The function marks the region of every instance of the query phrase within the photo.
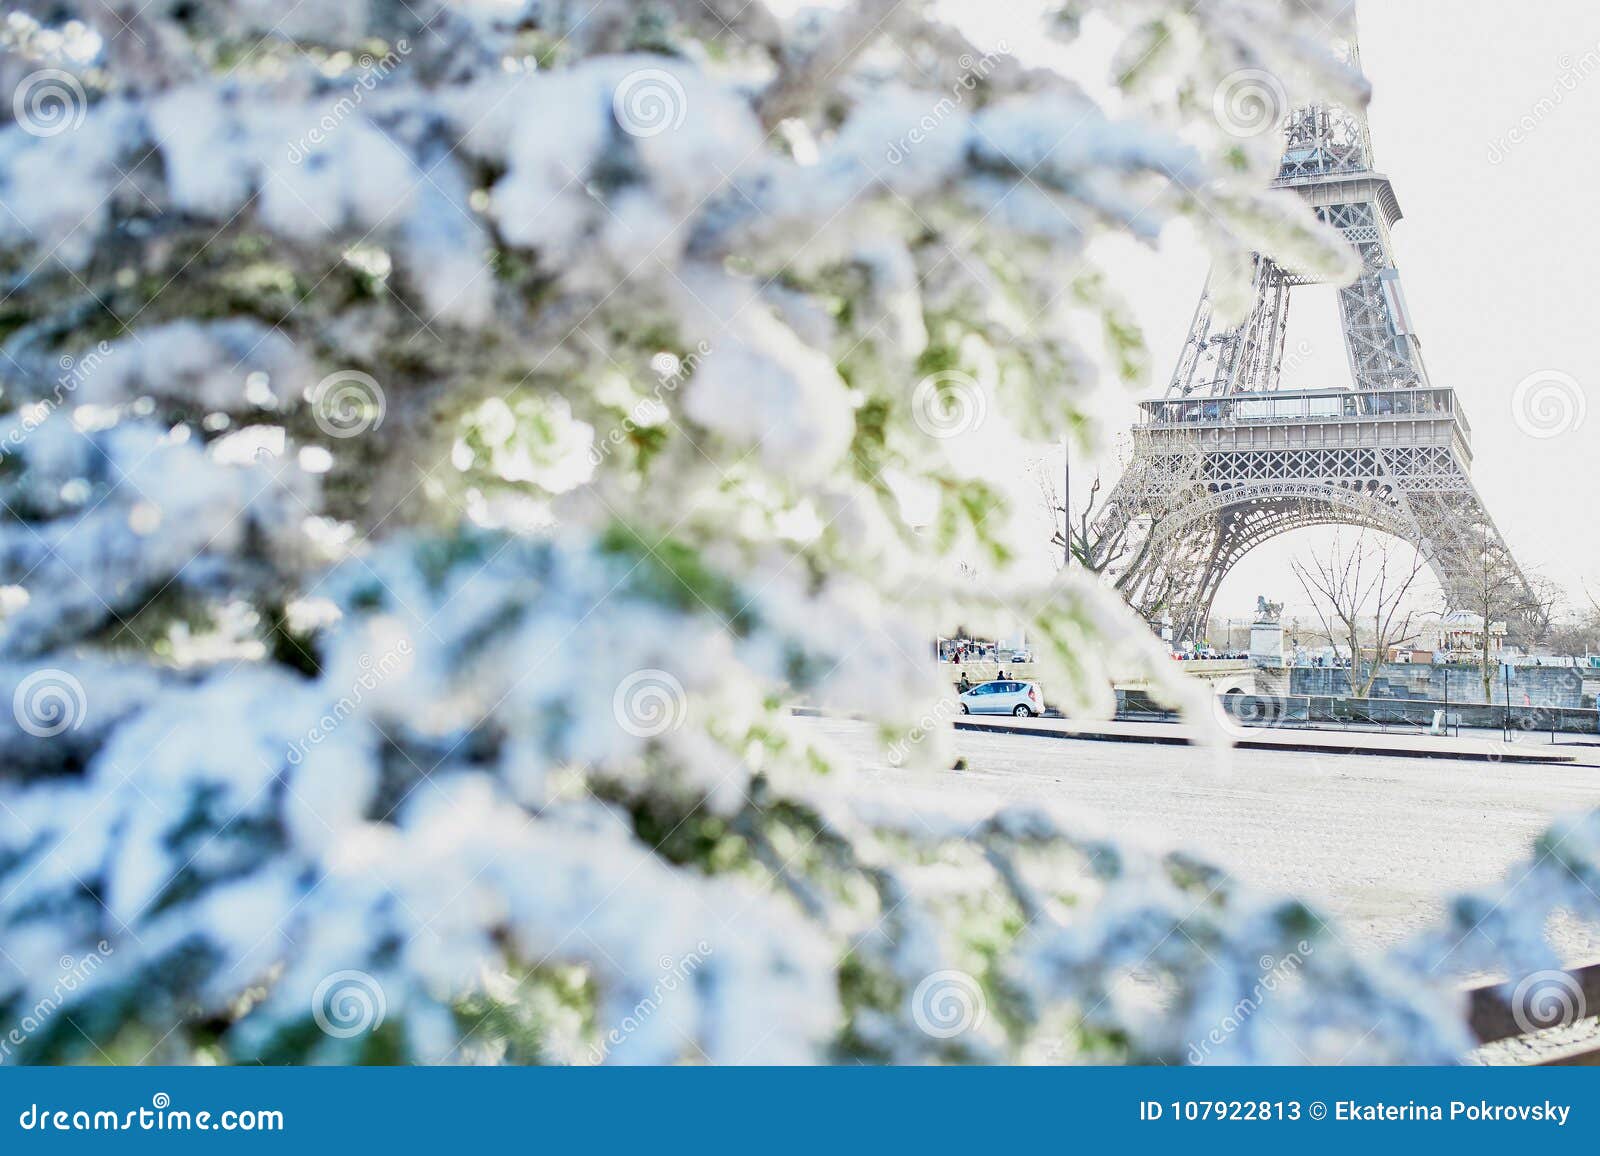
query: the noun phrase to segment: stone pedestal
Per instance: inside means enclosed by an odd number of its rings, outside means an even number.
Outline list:
[[[1263,668],[1275,669],[1284,667],[1283,636],[1283,628],[1281,623],[1276,621],[1256,621],[1251,627],[1249,658],[1252,665]]]

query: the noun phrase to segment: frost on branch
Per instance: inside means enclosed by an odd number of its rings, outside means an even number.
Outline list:
[[[5,1058],[590,1062],[1186,1058],[1183,1043],[1232,1006],[1265,957],[1307,953],[1301,995],[1232,1041],[1233,1057],[1438,1059],[1466,1046],[1449,1000],[1389,965],[1351,959],[1313,912],[1245,897],[1205,865],[1083,836],[1042,811],[962,815],[890,792],[788,713],[795,700],[868,717],[893,761],[947,768],[929,639],[953,622],[1007,613],[1025,621],[1053,692],[1074,708],[1104,711],[1110,675],[1143,666],[1173,700],[1197,702],[1116,599],[1084,577],[1043,586],[1020,577],[1027,535],[992,465],[1075,426],[1100,372],[1138,385],[1144,345],[1085,248],[1102,232],[1154,238],[1167,220],[1193,219],[1225,262],[1258,246],[1334,271],[1350,257],[1292,197],[1275,193],[1194,94],[1125,67],[1126,110],[1111,115],[1068,78],[972,45],[923,5],[864,3],[794,15],[754,2],[282,5],[156,2],[135,12],[67,2],[8,18],[0,43],[10,122],[0,132],[0,664],[16,694],[0,739],[0,1012],[54,1007]],[[1316,4],[1105,4],[1137,53],[1196,87],[1245,65],[1338,89]],[[92,953],[102,966],[62,992],[57,972]],[[1089,4],[1071,3],[1056,26],[1068,38]]]

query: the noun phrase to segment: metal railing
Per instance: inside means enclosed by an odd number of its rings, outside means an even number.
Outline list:
[[[1470,434],[1470,429],[1456,404],[1453,390],[1429,387],[1378,391],[1274,391],[1252,394],[1244,393],[1221,397],[1169,399],[1141,403],[1141,427],[1149,428],[1275,424],[1279,423],[1400,421],[1453,419]]]

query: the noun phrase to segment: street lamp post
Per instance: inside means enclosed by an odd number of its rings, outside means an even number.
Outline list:
[[[1504,724],[1505,740],[1509,743],[1510,719],[1510,665],[1502,659],[1503,682],[1504,688]]]
[[[1071,533],[1070,474],[1070,435],[1065,435],[1063,441],[1063,492],[1062,497],[1063,519],[1063,570],[1070,568],[1072,560]]]

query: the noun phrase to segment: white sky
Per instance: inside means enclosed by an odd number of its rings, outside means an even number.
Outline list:
[[[1591,0],[1543,0],[1511,9],[1501,0],[1425,0],[1382,4],[1360,3],[1362,64],[1375,89],[1369,116],[1378,168],[1392,177],[1405,217],[1394,229],[1395,257],[1432,381],[1456,389],[1473,429],[1474,481],[1520,560],[1580,599],[1584,588],[1600,594],[1600,325],[1593,283],[1600,268],[1600,143],[1600,7]],[[1118,275],[1144,326],[1155,364],[1150,396],[1160,395],[1182,344],[1206,273],[1205,256],[1175,228],[1156,252],[1117,248]],[[1243,558],[1223,586],[1215,612],[1244,616],[1263,592],[1304,611],[1305,599],[1287,566],[1294,553],[1316,546],[1330,531],[1307,530],[1277,538]],[[1349,377],[1332,289],[1320,286],[1296,292],[1288,347],[1307,343],[1309,355],[1284,385],[1346,385]],[[1575,377],[1588,401],[1585,421],[1558,437],[1537,439],[1518,429],[1512,413],[1512,391],[1528,374],[1554,370]],[[950,12],[977,38],[1005,37],[1013,48],[1038,42],[1025,32],[1029,0],[998,7],[989,0],[946,0]],[[1109,434],[1132,423],[1134,400],[1117,393],[1095,407]],[[1089,463],[1075,463],[1074,490],[1093,476]],[[1519,144],[1508,135],[1527,116],[1534,125]],[[1097,88],[1103,76],[1077,77]]]

